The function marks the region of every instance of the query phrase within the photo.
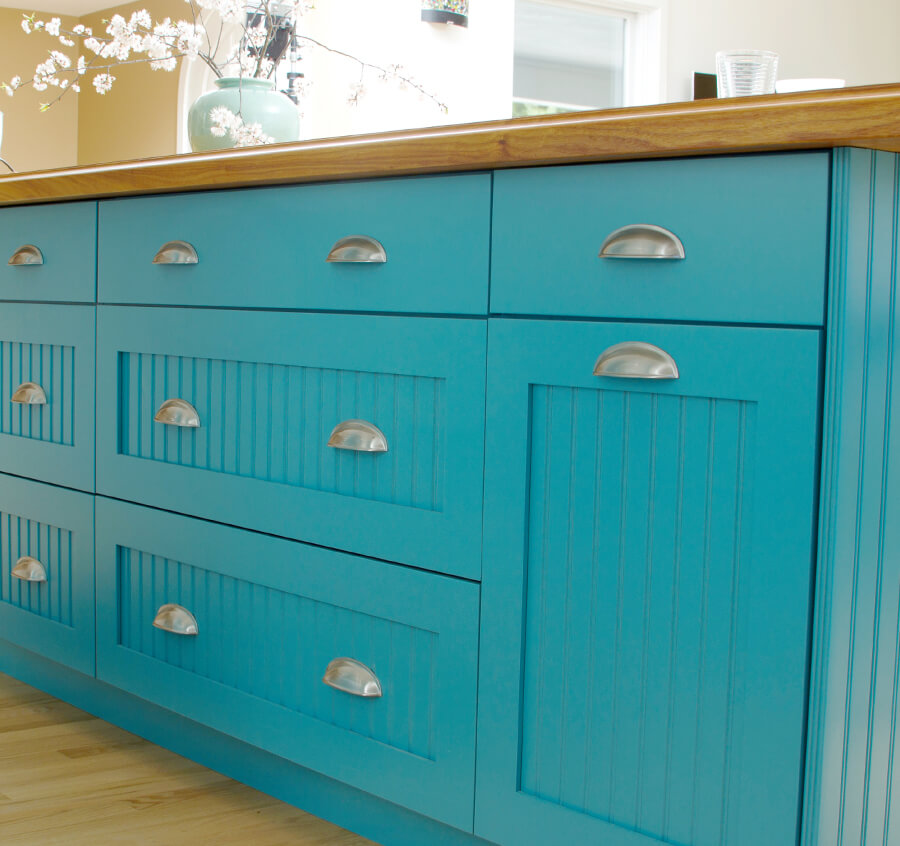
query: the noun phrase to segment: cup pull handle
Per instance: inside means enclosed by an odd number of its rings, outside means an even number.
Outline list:
[[[47,582],[47,574],[46,569],[42,563],[36,559],[30,556],[24,556],[19,558],[11,571],[12,576],[23,581],[39,583],[40,582]]]
[[[151,262],[155,264],[174,264],[178,265],[187,264],[196,264],[200,261],[196,250],[189,242],[178,240],[166,242],[158,251]]]
[[[365,420],[351,419],[339,423],[332,431],[327,444],[331,447],[361,452],[380,453],[389,451],[386,437],[380,429],[373,424]]]
[[[32,382],[27,382],[19,385],[15,390],[11,397],[11,402],[19,404],[36,405],[43,405],[47,404],[47,400],[46,395],[43,389],[39,384]]]
[[[351,235],[338,240],[332,247],[325,262],[338,263],[385,263],[387,259],[386,252],[382,244],[377,240],[371,237],[362,235]]]
[[[195,428],[200,426],[200,419],[196,408],[188,402],[178,397],[164,401],[154,416],[154,421],[169,425],[187,428]]]
[[[12,255],[8,261],[8,265],[13,266],[34,266],[43,264],[43,256],[41,250],[36,246],[29,243],[18,248]]]
[[[327,685],[352,695],[364,698],[375,698],[384,696],[381,684],[374,672],[367,666],[352,658],[340,657],[332,660],[328,665],[322,680]]]
[[[671,380],[679,379],[679,372],[675,361],[667,352],[651,344],[642,342],[625,342],[611,346],[602,352],[596,361],[593,371],[594,376],[621,378]]]
[[[632,224],[617,229],[608,235],[600,248],[599,257],[605,259],[663,259],[676,260],[685,258],[685,250],[682,242],[673,232],[662,227],[650,224]]]
[[[190,611],[179,605],[170,602],[161,606],[158,610],[152,624],[156,628],[178,635],[189,636],[198,636],[198,625],[196,619]]]

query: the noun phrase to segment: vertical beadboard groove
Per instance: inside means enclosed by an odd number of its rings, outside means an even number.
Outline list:
[[[834,154],[834,196],[830,285],[818,585],[813,647],[806,788],[802,840],[804,846],[833,843],[837,846],[887,846],[900,838],[892,803],[899,800],[893,778],[897,744],[900,671],[900,536],[894,508],[900,489],[894,396],[900,385],[897,288],[900,284],[900,157],[891,153],[841,149]]]
[[[343,371],[303,367],[120,352],[120,431],[138,433],[134,440],[123,434],[119,450],[130,456],[441,512],[445,443],[443,378]],[[389,435],[389,454],[385,456],[331,449],[325,445],[335,424],[350,417],[372,420]],[[157,407],[171,396],[182,396],[197,407],[203,424],[199,430],[182,430],[152,422]],[[284,390],[284,415],[273,415],[274,391]],[[300,454],[295,456],[290,445],[299,432]],[[300,384],[300,400],[293,400],[290,385]],[[141,439],[141,426],[150,427],[149,444]],[[374,391],[362,390],[363,379],[373,379]],[[385,374],[392,380],[388,395],[382,382]],[[133,369],[139,375],[133,382],[126,377]],[[196,373],[206,372],[205,383],[201,385]],[[432,454],[417,461],[430,447]]]
[[[431,760],[436,751],[435,708],[438,651],[436,633],[208,571],[135,549],[117,547],[119,645],[184,670]],[[320,683],[327,660],[341,655],[353,655],[374,668],[384,687],[384,698],[360,703]],[[156,608],[168,602],[177,602],[196,615],[201,634],[194,638],[180,638],[151,627]],[[242,608],[241,614],[224,620],[220,615],[223,608]],[[330,644],[320,661],[301,657]],[[290,653],[301,659],[295,667],[285,664]],[[301,609],[296,614],[285,611],[299,601]],[[289,687],[284,681],[299,675],[297,684]],[[386,667],[376,657],[385,655]]]
[[[732,793],[740,783],[741,756],[734,745],[739,725],[730,719],[737,696],[738,631],[741,625],[746,511],[752,491],[754,403],[532,384],[530,520],[526,576],[521,791],[670,841],[719,846],[730,836]],[[698,774],[713,761],[726,786],[711,810]],[[717,491],[726,487],[738,492],[728,509],[716,511]],[[724,607],[714,606],[709,581],[716,575]],[[661,535],[674,537],[671,554],[662,554]],[[655,610],[668,614],[662,629],[652,626]],[[728,538],[727,545],[713,545],[713,537]],[[584,736],[584,750],[573,748]]]

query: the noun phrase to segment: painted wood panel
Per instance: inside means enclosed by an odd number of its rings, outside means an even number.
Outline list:
[[[485,173],[302,186],[107,201],[100,204],[98,298],[105,303],[155,304],[381,312],[487,314],[490,237],[491,176]],[[325,262],[333,246],[341,239],[355,234],[374,238],[384,247],[386,262]],[[151,263],[156,252],[172,238],[191,242],[199,256],[198,264],[170,266]],[[255,228],[251,239],[234,224],[245,219],[249,207],[265,209],[267,225]]]
[[[900,531],[895,510],[900,498],[900,418],[894,405],[900,395],[900,323],[897,298],[900,282],[900,156],[850,149],[835,152],[833,179],[832,249],[824,427],[824,442],[815,633],[810,698],[809,745],[803,842],[807,846],[886,846],[900,842],[900,593]]]
[[[490,329],[478,785],[476,834],[502,843],[539,844],[561,840],[641,846],[659,843],[723,846],[795,843],[799,826],[817,445],[817,416],[820,334],[814,330],[497,320]],[[597,355],[615,343],[640,340],[672,354],[681,374],[677,380],[616,379],[591,375]]]
[[[252,361],[229,361],[140,353],[119,353],[120,410],[119,451],[122,455],[432,511],[442,511],[446,418],[444,378],[283,365]],[[326,446],[335,424],[348,418],[375,421],[393,448],[385,458]],[[175,428],[152,423],[154,414],[166,399],[190,395],[204,424],[187,438]]]
[[[6,304],[0,312],[0,467],[7,472],[90,491],[94,488],[95,311],[93,307],[34,304]],[[25,382],[38,383],[46,394],[46,403],[30,405],[13,403],[10,397]]]
[[[801,325],[822,326],[824,319],[824,284],[828,228],[829,153],[815,153],[678,160],[510,170],[495,174],[491,294],[491,313]],[[606,238],[626,225],[651,224],[669,230],[682,242],[685,256],[682,260],[602,259],[598,256]],[[726,213],[717,213],[725,196],[735,200]]]
[[[472,583],[197,520],[99,497],[97,515],[98,678],[280,756],[454,826],[471,830],[474,795],[475,717],[479,588]],[[321,680],[331,659],[349,656],[371,668],[382,682],[383,697],[363,699],[326,686]],[[170,601],[187,607],[197,618],[199,635],[186,638],[151,627],[158,607]]]
[[[0,474],[0,637],[92,675],[94,670],[94,555],[93,496]],[[46,582],[24,582],[10,573],[22,556],[37,558],[46,571]]]
[[[97,202],[89,201],[38,207],[22,207],[0,211],[0,300],[79,302],[94,303],[96,296]],[[43,263],[39,265],[9,265],[8,261],[19,248],[26,245],[34,245],[41,251]]]
[[[484,393],[486,342],[486,320],[225,311],[102,306],[99,310],[99,381],[108,388],[98,398],[98,492],[287,537],[472,578],[480,576]],[[352,453],[326,446],[333,427],[347,419],[367,419],[387,435],[387,453]],[[185,430],[155,422],[152,416],[163,400],[175,396],[188,401],[199,411],[200,427]]]

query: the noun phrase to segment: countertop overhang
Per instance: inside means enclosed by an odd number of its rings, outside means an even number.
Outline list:
[[[345,137],[209,153],[183,155],[0,176],[0,206],[131,195],[271,185],[558,164],[701,155],[813,149],[849,146],[900,152],[900,83],[792,94],[668,104]]]

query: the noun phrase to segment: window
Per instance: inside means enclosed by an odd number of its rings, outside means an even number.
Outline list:
[[[644,3],[595,0],[516,0],[513,99],[513,116],[555,113],[658,102],[664,99],[662,88],[662,1]]]

